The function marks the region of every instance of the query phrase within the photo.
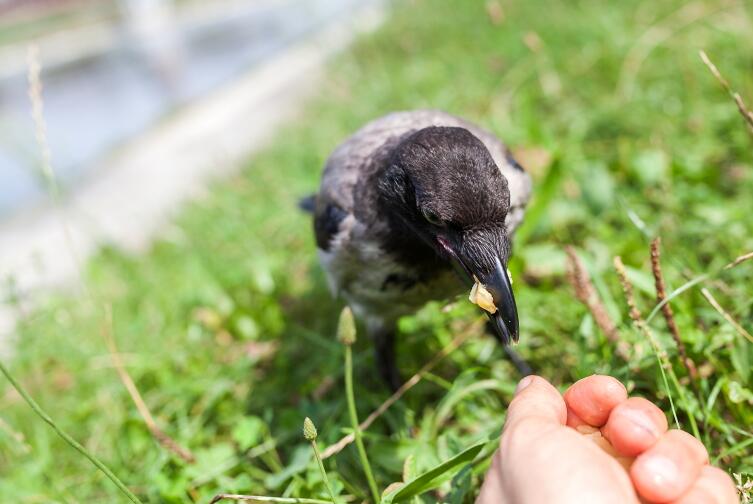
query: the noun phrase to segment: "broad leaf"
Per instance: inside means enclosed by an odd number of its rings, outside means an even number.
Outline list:
[[[388,504],[406,500],[436,488],[449,479],[466,464],[472,461],[486,444],[486,442],[482,442],[468,448],[457,455],[411,480],[397,490],[389,494],[383,498],[382,504]]]

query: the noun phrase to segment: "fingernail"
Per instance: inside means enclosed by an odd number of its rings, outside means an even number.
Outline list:
[[[673,460],[665,456],[657,455],[647,457],[642,464],[644,470],[653,484],[659,487],[674,484],[679,477],[679,469]]]
[[[535,376],[531,375],[523,378],[518,384],[515,391],[514,395],[518,395],[521,391],[528,387],[533,381],[534,377]]]

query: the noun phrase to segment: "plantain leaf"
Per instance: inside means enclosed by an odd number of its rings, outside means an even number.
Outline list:
[[[478,454],[487,442],[481,442],[470,447],[455,456],[413,479],[395,491],[385,496],[382,500],[382,504],[389,504],[393,502],[398,502],[406,500],[436,488],[449,479],[466,464],[470,463]]]

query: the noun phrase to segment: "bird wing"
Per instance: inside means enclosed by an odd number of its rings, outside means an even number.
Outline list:
[[[356,188],[360,180],[364,180],[372,173],[379,168],[384,159],[403,137],[417,128],[392,120],[394,113],[370,122],[344,141],[335,149],[326,162],[319,191],[316,200],[314,216],[314,223],[317,245],[322,250],[329,250],[335,237],[347,228],[352,229],[357,223],[355,215],[363,217],[374,210],[373,205],[363,204],[356,210]],[[340,236],[340,240],[347,240],[348,236]]]

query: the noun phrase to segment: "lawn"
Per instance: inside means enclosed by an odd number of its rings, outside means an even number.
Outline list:
[[[753,345],[709,303],[700,290],[704,287],[743,329],[753,333],[753,260],[724,271],[723,266],[753,248],[753,140],[733,102],[697,55],[703,48],[736,90],[753,102],[753,10],[747,2],[552,0],[515,1],[408,0],[396,3],[382,29],[364,37],[330,63],[326,82],[298,119],[284,128],[264,151],[250,158],[237,176],[213,186],[206,197],[187,206],[145,255],[135,256],[107,247],[85,266],[85,289],[64,293],[23,317],[10,369],[60,426],[106,463],[145,502],[208,502],[218,491],[326,499],[326,489],[301,429],[306,415],[316,422],[322,449],[347,433],[350,424],[343,382],[343,348],[334,337],[341,304],[331,299],[318,266],[309,217],[296,209],[297,199],[315,190],[324,160],[340,139],[370,119],[392,110],[433,107],[461,115],[492,129],[512,147],[535,177],[535,199],[515,242],[512,268],[521,320],[520,351],[540,374],[562,387],[593,373],[610,373],[625,382],[632,393],[657,401],[686,430],[696,430],[716,463],[729,472],[753,477]],[[425,471],[468,447],[497,435],[518,376],[494,341],[479,330],[480,313],[461,298],[447,307],[439,302],[400,322],[399,361],[405,375],[417,370],[460,333],[475,332],[367,430],[363,439],[380,489],[401,479],[406,459],[413,473]],[[0,391],[0,493],[3,502],[125,502],[125,497],[81,455],[67,446],[2,379]],[[691,380],[660,312],[647,323],[660,351],[633,325],[612,257],[623,258],[644,320],[657,304],[648,245],[658,235],[662,240],[662,266],[669,293],[706,274],[671,300],[678,331],[700,375]],[[102,333],[115,336],[126,368],[162,429],[194,454],[196,463],[187,463],[154,441],[114,369]],[[605,337],[567,280],[565,246],[575,247],[628,353],[621,355],[615,342]],[[369,342],[361,336],[354,348],[357,409],[362,419],[390,395],[375,374]],[[368,500],[369,490],[354,445],[324,462],[334,491]],[[454,482],[423,496],[424,501],[472,502],[491,453],[487,448]],[[10,280],[5,297],[14,302]],[[103,314],[111,307],[112,325]]]

